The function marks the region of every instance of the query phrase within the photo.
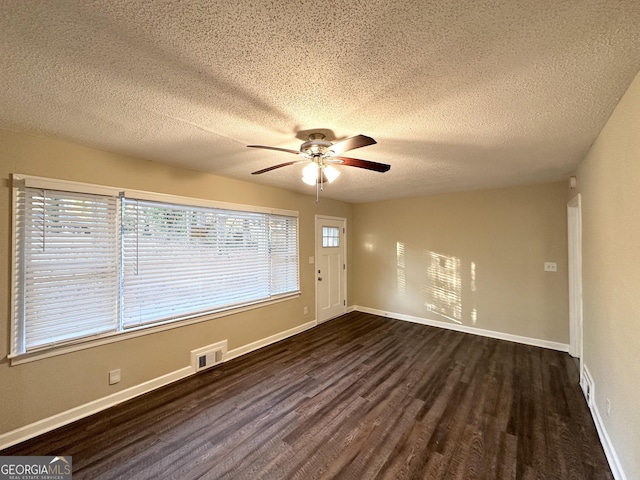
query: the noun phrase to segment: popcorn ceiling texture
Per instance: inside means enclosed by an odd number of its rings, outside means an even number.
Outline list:
[[[315,128],[330,129],[337,140],[361,133],[374,137],[379,144],[350,152],[351,156],[392,164],[391,171],[385,174],[344,167],[338,181],[326,187],[323,196],[356,203],[444,192],[554,181],[567,178],[587,151],[640,67],[640,2],[636,0],[439,1],[334,1],[330,2],[237,0],[232,2],[115,0],[71,1],[2,0],[0,10],[0,128],[51,135],[90,146],[231,177],[314,194],[315,189],[302,183],[300,164],[253,177],[250,172],[296,158],[283,153],[245,148],[248,143],[298,149],[303,140],[298,132]]]

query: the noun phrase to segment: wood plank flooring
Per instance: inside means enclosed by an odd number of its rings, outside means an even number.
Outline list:
[[[73,455],[74,480],[95,479],[391,479],[613,479],[578,383],[578,372],[568,354],[354,312],[318,327],[4,451],[1,455]]]

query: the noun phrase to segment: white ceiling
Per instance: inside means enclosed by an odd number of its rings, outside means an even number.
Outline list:
[[[329,129],[337,140],[361,133],[374,137],[379,144],[346,153],[354,157],[392,164],[385,174],[341,166],[343,176],[325,188],[324,196],[356,203],[434,193],[565,180],[589,148],[640,67],[640,0],[413,0],[277,1],[79,0],[75,1],[1,0],[0,9],[0,129],[45,133],[86,145],[231,177],[314,194],[316,189],[301,183],[300,164],[252,177],[249,172],[297,158],[290,154],[245,148],[248,143],[299,149],[301,132],[318,128]]]

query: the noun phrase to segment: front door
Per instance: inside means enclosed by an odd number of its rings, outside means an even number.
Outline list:
[[[317,319],[318,323],[322,322],[346,313],[346,218],[316,216],[316,263]]]

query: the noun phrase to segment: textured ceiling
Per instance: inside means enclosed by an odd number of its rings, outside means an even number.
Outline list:
[[[337,140],[361,133],[374,137],[379,144],[349,152],[350,156],[391,164],[391,171],[384,174],[341,166],[343,175],[325,189],[324,196],[356,203],[434,193],[563,180],[582,159],[640,67],[640,0],[500,0],[330,1],[325,2],[240,0],[221,2],[164,0],[93,0],[63,1],[1,0],[0,13],[0,129],[48,134],[86,145],[227,176],[314,194],[315,190],[301,182],[300,164],[252,177],[249,172],[297,158],[285,153],[245,148],[248,143],[299,149],[299,132],[316,128],[329,129]]]

